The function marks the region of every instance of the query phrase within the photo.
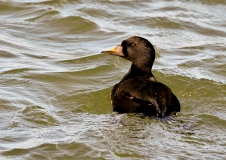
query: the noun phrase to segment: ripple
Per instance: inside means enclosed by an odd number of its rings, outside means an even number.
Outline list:
[[[18,69],[7,70],[9,71],[5,71],[1,74],[16,74],[25,72],[33,70],[34,69],[24,68],[16,68]]]
[[[45,126],[56,125],[58,122],[56,118],[54,118],[54,116],[49,113],[43,108],[39,106],[29,106],[27,107],[21,112],[24,120],[26,120],[26,121],[35,125],[34,127],[42,125]]]
[[[2,50],[0,50],[0,57],[3,58],[16,58],[17,56],[12,53]]]
[[[26,21],[31,22],[40,22],[44,20],[48,20],[53,18],[51,17],[55,17],[54,16],[59,14],[61,12],[55,11],[48,11],[44,10],[44,12],[41,16],[40,13],[42,11],[38,10],[40,11],[37,11],[39,15],[33,18],[26,19]],[[29,14],[31,14],[30,12]]]
[[[58,19],[53,19],[50,23],[48,19],[47,21],[42,21],[42,23],[44,23],[46,27],[49,27],[56,30],[61,31],[67,34],[77,34],[86,33],[96,29],[96,24],[91,21],[87,19],[82,18],[78,16],[69,16],[67,17],[60,18]]]

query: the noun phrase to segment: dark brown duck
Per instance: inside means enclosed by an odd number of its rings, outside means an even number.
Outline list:
[[[156,81],[156,79],[152,73],[152,69],[153,63],[155,59],[155,51],[153,45],[149,41],[141,37],[135,36],[129,38],[121,43],[121,45],[117,45],[114,49],[107,51],[102,51],[102,53],[114,55],[119,56],[131,61],[132,63],[131,67],[128,73],[124,76],[120,82],[113,87],[111,94],[111,98],[113,110],[120,113],[142,113],[146,115],[151,116],[164,117],[169,115],[173,112],[180,112],[180,104],[176,96],[172,93],[171,89],[164,84]]]

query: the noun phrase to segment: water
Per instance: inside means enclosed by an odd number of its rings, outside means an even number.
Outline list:
[[[222,0],[214,1],[207,0],[187,1],[169,1],[165,0],[147,2],[131,1],[91,1],[57,0],[0,0],[0,132],[0,159],[116,159],[225,159],[226,141],[225,135],[226,129],[226,74],[225,70],[226,66],[226,2]],[[112,86],[120,80],[130,67],[130,62],[116,57],[100,54],[101,51],[114,47],[122,41],[133,35],[145,37],[153,43],[156,49],[157,55],[153,68],[157,80],[167,84],[173,91],[180,101],[182,107],[176,121],[164,122],[134,114],[128,114],[118,115],[112,112],[109,95]]]

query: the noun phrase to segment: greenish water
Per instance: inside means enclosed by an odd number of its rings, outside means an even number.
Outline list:
[[[226,1],[199,0],[195,1],[169,1],[165,0],[148,2],[132,1],[98,1],[52,0],[0,0],[0,132],[0,159],[84,159],[224,159],[226,147],[226,71],[226,17]],[[178,98],[182,107],[177,120],[164,123],[141,115],[131,114],[118,115],[112,112],[110,97],[111,87],[120,80],[130,67],[130,62],[116,57],[100,54],[101,51],[114,47],[122,41],[133,35],[145,37],[154,44],[157,52],[157,57],[153,67],[156,78],[170,87]]]

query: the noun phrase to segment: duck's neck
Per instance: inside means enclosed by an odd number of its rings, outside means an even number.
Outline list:
[[[138,67],[134,64],[132,64],[130,69],[128,73],[125,75],[121,81],[123,81],[127,79],[129,79],[133,77],[138,76],[146,78],[152,81],[156,82],[156,80],[153,74],[152,73],[152,65],[147,67],[141,67],[143,68]]]

